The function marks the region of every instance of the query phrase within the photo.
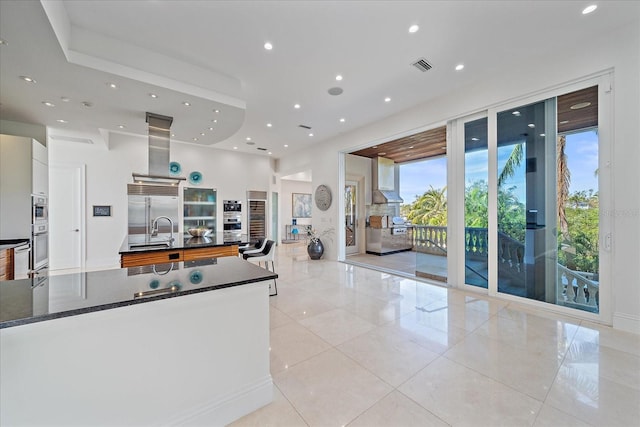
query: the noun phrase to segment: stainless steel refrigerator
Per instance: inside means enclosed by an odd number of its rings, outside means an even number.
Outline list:
[[[171,229],[169,221],[163,221],[158,223],[158,233],[161,234],[173,232],[176,237],[179,227],[179,186],[173,186],[151,185],[139,184],[127,184],[128,198],[128,235],[147,235],[151,233],[151,226],[154,219],[163,216],[170,218],[173,225],[173,230]]]

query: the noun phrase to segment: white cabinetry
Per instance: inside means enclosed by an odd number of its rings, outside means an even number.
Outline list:
[[[47,148],[35,140],[32,140],[32,193],[37,194],[48,195],[49,180],[48,175],[48,153]]]
[[[47,149],[35,139],[23,137],[0,134],[0,239],[29,238],[31,234],[31,193],[48,195],[48,162]]]

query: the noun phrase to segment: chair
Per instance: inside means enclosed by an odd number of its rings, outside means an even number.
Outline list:
[[[261,252],[264,248],[266,243],[266,239],[264,238],[259,238],[255,244],[254,246],[250,245],[243,247],[239,248],[239,254],[242,255],[246,253],[254,253]]]
[[[272,268],[271,272],[275,273],[274,257],[275,251],[275,242],[267,239],[262,250],[258,252],[252,252],[250,253],[246,252],[242,255],[244,260],[253,261],[257,261],[260,267],[260,262],[265,261],[265,268],[269,271],[268,263],[271,262]],[[274,285],[275,293],[269,296],[277,296],[277,283],[275,278],[274,280]]]

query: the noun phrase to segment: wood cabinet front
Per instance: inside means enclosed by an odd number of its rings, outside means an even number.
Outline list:
[[[4,249],[0,251],[0,281],[5,280],[13,280],[14,276],[13,257],[13,249]]]
[[[228,246],[208,247],[189,249],[184,249],[184,261],[189,261],[213,258],[231,256],[238,256],[238,245],[230,245]]]
[[[132,267],[155,264],[159,264],[171,262],[176,262],[183,261],[183,249],[172,251],[164,251],[144,252],[129,254],[123,254],[121,257],[121,267]]]
[[[201,260],[205,259],[221,257],[234,256],[238,256],[238,245],[228,245],[226,246],[204,247],[188,249],[178,249],[174,251],[159,251],[130,253],[121,255],[121,268],[132,267],[173,262]]]

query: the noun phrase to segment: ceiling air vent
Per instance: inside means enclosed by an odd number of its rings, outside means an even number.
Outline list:
[[[91,139],[85,138],[81,138],[69,136],[68,136],[49,135],[49,139],[59,141],[64,141],[78,143],[88,144],[92,144],[94,143]]]
[[[431,69],[432,65],[424,58],[420,58],[412,64],[414,67],[423,72],[425,72]]]
[[[262,147],[257,147],[257,150],[263,151],[267,151],[267,149]]]
[[[311,127],[306,125],[301,125],[303,124],[299,125],[300,128],[305,128],[303,129],[311,130]]]

